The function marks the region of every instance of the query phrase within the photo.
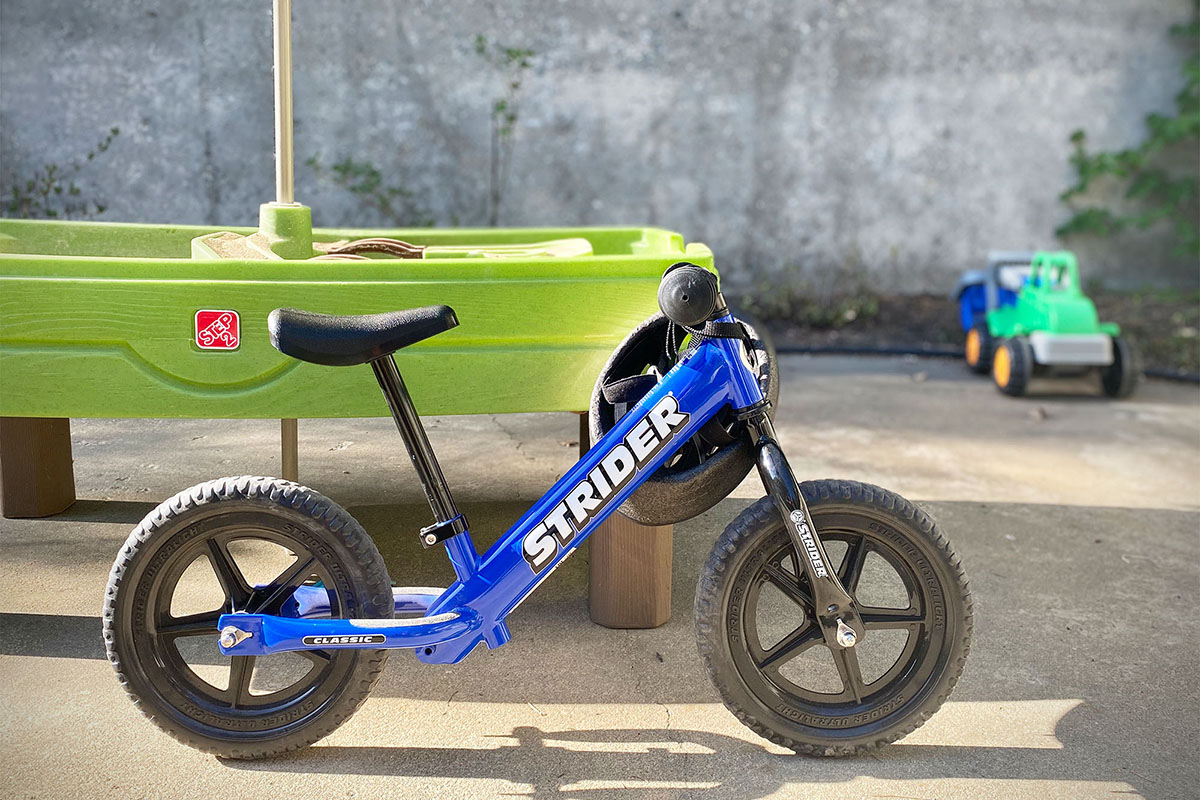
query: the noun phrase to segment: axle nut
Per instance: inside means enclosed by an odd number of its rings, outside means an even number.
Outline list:
[[[220,630],[219,644],[222,648],[229,649],[234,647],[246,639],[251,638],[253,634],[230,625]]]
[[[221,630],[219,642],[221,646],[227,649],[235,646],[237,642],[235,635],[236,628],[232,626],[228,626]]]
[[[840,617],[837,622],[836,642],[844,648],[852,648],[856,644],[857,636],[854,630],[847,625]]]

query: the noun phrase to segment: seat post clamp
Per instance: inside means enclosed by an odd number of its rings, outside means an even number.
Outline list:
[[[445,522],[436,523],[420,530],[420,541],[423,547],[428,548],[436,545],[452,537],[467,531],[468,525],[466,518],[462,513]]]

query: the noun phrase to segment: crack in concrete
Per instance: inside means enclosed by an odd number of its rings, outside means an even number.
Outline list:
[[[508,437],[513,444],[515,449],[524,459],[533,463],[538,463],[535,457],[524,451],[524,442],[513,432],[500,423],[497,415],[489,415],[489,419],[495,424],[498,429]]]

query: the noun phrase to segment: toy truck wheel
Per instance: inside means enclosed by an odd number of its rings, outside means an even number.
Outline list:
[[[992,362],[992,377],[997,388],[1003,393],[1014,397],[1023,396],[1026,392],[1033,368],[1033,356],[1032,349],[1027,339],[1023,337],[1015,337],[1002,340],[996,349]]]
[[[1101,387],[1108,397],[1120,399],[1130,396],[1140,384],[1143,370],[1139,351],[1131,341],[1121,336],[1113,337],[1113,360],[1112,364],[1100,370]]]
[[[992,365],[993,353],[995,342],[988,329],[986,323],[977,323],[967,332],[965,344],[965,358],[968,368],[973,372],[980,374],[987,374]]]

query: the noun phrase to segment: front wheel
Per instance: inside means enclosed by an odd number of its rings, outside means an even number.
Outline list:
[[[866,632],[854,648],[830,650],[815,619],[811,590],[784,525],[770,498],[762,498],[739,515],[713,546],[697,590],[695,615],[700,654],[725,704],[741,721],[764,738],[803,754],[837,756],[863,753],[899,739],[925,722],[944,702],[962,672],[972,631],[972,601],[961,563],[928,515],[906,500],[877,487],[850,481],[825,480],[800,484],[814,524],[843,585],[856,601]]]
[[[986,322],[978,322],[967,332],[964,349],[964,358],[969,369],[973,372],[979,374],[987,374],[991,368],[995,342],[991,335]]]
[[[1007,395],[1017,397],[1025,395],[1033,373],[1034,359],[1032,348],[1027,337],[1013,337],[1004,339],[995,347],[991,368],[993,380],[998,390]]]

